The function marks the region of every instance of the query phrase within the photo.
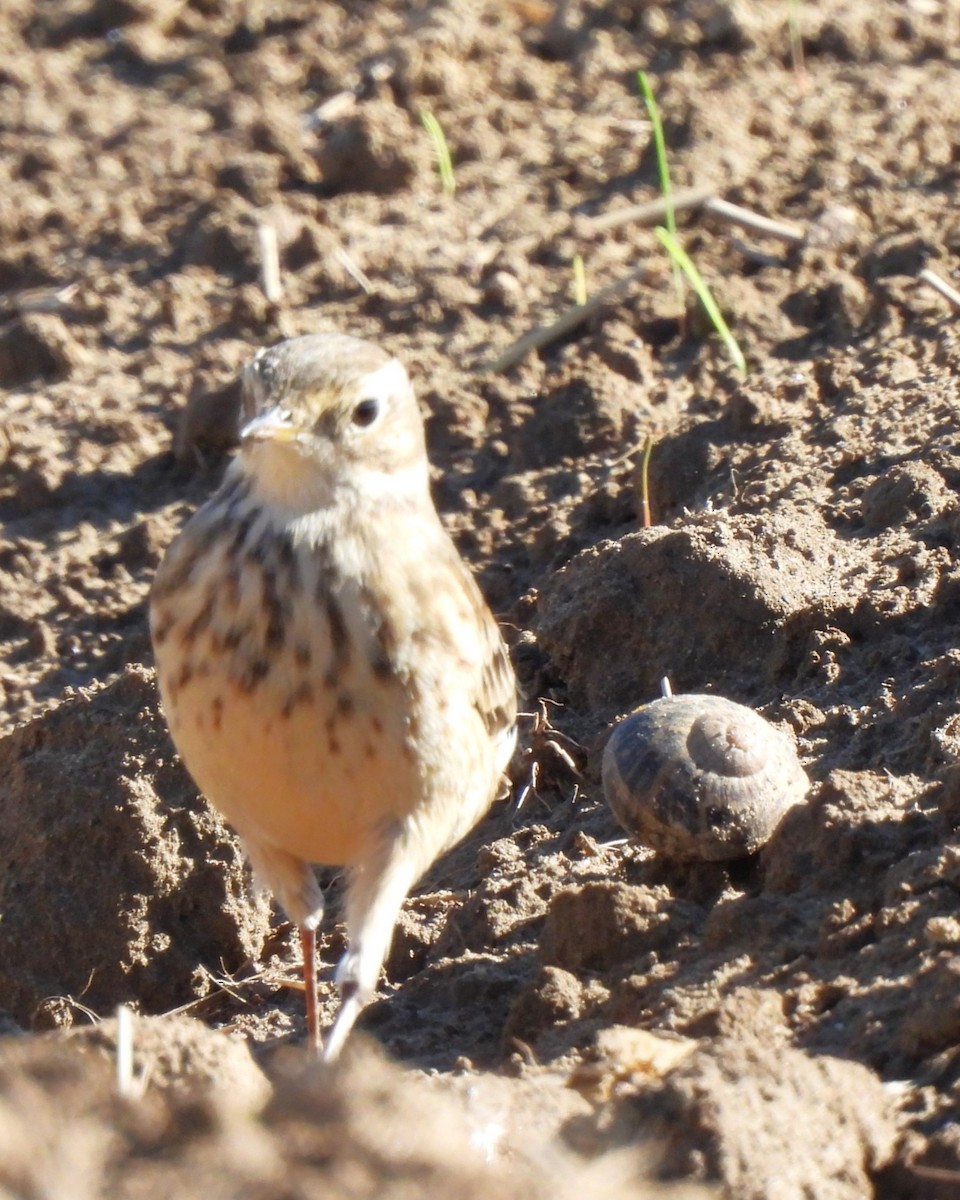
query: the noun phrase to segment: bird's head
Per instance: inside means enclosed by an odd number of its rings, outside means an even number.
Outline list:
[[[317,334],[294,338],[258,352],[243,374],[244,422],[241,428],[240,466],[262,498],[292,510],[311,511],[359,497],[374,502],[384,497],[423,499],[430,494],[423,424],[410,380],[402,364],[371,343],[344,334]]]

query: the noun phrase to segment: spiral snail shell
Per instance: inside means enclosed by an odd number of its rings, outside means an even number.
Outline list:
[[[718,696],[689,694],[664,697],[641,707],[618,723],[606,746],[602,763],[602,780],[605,797],[619,823],[633,836],[659,851],[677,858],[719,861],[752,854],[767,842],[787,810],[802,801],[809,785],[791,738],[773,727],[751,709]]]

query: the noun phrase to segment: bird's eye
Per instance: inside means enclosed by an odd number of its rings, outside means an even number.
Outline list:
[[[376,420],[380,411],[380,401],[374,398],[367,398],[359,402],[354,408],[351,419],[353,424],[360,427],[368,427]]]

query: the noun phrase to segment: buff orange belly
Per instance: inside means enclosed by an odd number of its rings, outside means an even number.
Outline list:
[[[281,849],[309,862],[344,866],[360,860],[384,825],[411,812],[421,799],[422,782],[409,748],[402,714],[390,705],[388,696],[369,696],[310,684],[290,694],[265,684],[251,692],[238,689],[233,682],[207,677],[195,679],[172,692],[161,677],[161,690],[171,730],[185,764],[200,789],[241,835]]]

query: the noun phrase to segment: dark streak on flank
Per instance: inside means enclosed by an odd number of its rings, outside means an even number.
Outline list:
[[[225,507],[228,515],[235,515],[237,508],[249,497],[250,485],[246,478],[241,473],[225,480],[214,500]]]
[[[304,681],[292,692],[285,702],[281,711],[282,718],[288,719],[299,704],[311,704],[314,699],[314,689],[309,682]]]
[[[378,735],[383,733],[383,725],[380,719],[375,714],[371,718],[371,726],[374,732],[378,734]]]
[[[279,533],[276,550],[279,567],[286,575],[288,593],[292,595],[298,592],[302,586],[300,565],[291,536],[287,533]]]
[[[258,657],[249,661],[236,679],[236,685],[240,691],[248,694],[254,691],[270,672],[270,663],[266,658]]]
[[[224,650],[232,652],[239,648],[243,641],[250,636],[251,632],[250,627],[231,626],[219,641]]]
[[[313,704],[313,685],[305,682],[298,685],[289,695],[281,710],[281,716],[289,716],[299,704]]]
[[[294,649],[294,661],[298,667],[305,668],[309,666],[311,662],[311,648],[309,644],[301,642],[296,645]]]
[[[223,702],[221,697],[217,696],[212,700],[212,726],[215,731],[221,730],[223,710]]]
[[[213,617],[215,606],[215,596],[211,591],[196,615],[182,631],[179,640],[183,646],[189,646],[196,640],[198,636],[208,628]]]
[[[175,624],[174,620],[167,614],[160,616],[158,612],[156,622],[151,630],[153,644],[158,647],[163,645]]]
[[[281,598],[275,573],[264,566],[262,573],[262,594],[263,604],[267,614],[267,622],[265,632],[265,643],[268,648],[278,650],[283,646],[286,636],[286,626],[288,615],[288,607]]]
[[[329,688],[335,687],[349,663],[350,655],[350,641],[345,619],[339,602],[335,595],[322,585],[318,590],[318,600],[325,606],[331,641],[331,660],[324,678],[324,683]]]
[[[334,736],[330,735],[328,738],[328,747],[329,751],[332,755],[336,755],[340,753],[341,747],[339,741]]]
[[[168,681],[167,688],[172,699],[176,696],[182,688],[188,685],[193,677],[193,668],[189,663],[185,663],[176,677]]]
[[[350,717],[355,712],[355,703],[353,697],[348,693],[343,693],[338,697],[336,705],[337,713],[344,718]]]
[[[243,548],[258,514],[254,511],[248,513],[236,524],[233,535],[228,555],[234,557],[240,554]]]
[[[240,602],[242,578],[243,574],[240,558],[227,556],[225,562],[227,569],[223,581],[223,587],[226,603],[234,607],[238,606]]]
[[[377,651],[371,659],[370,664],[372,670],[377,679],[386,682],[396,677],[397,672],[394,663],[387,655],[383,653],[382,649],[378,646]]]
[[[375,677],[384,682],[395,679],[399,674],[397,663],[399,646],[395,631],[388,621],[377,614],[380,607],[372,593],[366,587],[361,594],[360,600],[371,629],[373,642],[370,659],[370,667]]]
[[[211,514],[202,511],[189,523],[163,562],[154,579],[151,590],[151,599],[153,603],[180,592],[187,584],[197,564],[204,557],[221,534],[221,523],[213,519]]]

